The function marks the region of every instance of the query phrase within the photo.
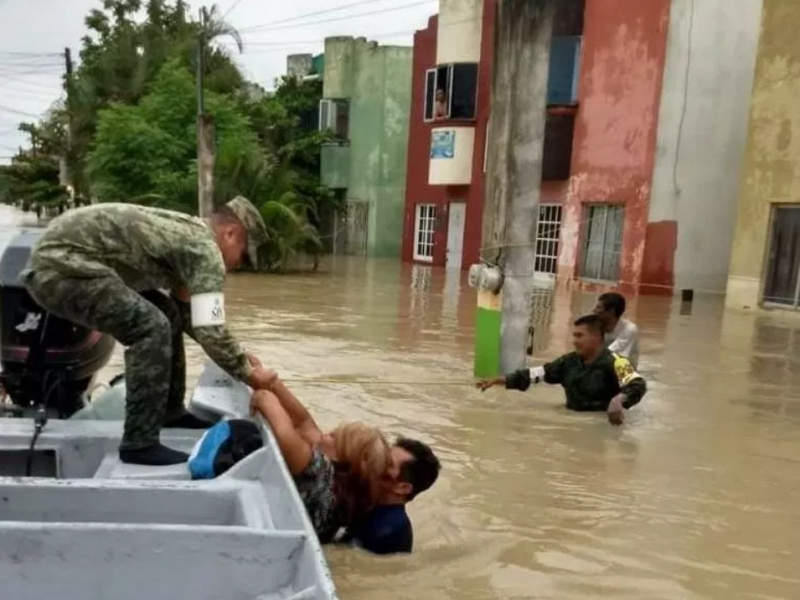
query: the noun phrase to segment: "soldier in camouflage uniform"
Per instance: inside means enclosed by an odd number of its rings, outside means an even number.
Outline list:
[[[187,333],[201,345],[211,359],[229,374],[256,389],[268,387],[276,375],[244,351],[226,327],[223,290],[226,272],[238,268],[245,260],[257,267],[259,246],[268,239],[265,225],[257,209],[246,199],[238,196],[206,220],[176,212],[128,204],[100,204],[73,210],[53,220],[34,249],[23,279],[30,294],[43,308],[64,319],[107,333],[125,346],[125,371],[127,394],[126,418],[119,456],[123,462],[152,465],[176,464],[188,459],[188,455],[159,444],[160,427],[202,428],[210,425],[184,410],[185,364],[182,334]]]

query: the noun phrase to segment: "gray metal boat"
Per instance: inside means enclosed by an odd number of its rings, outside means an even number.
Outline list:
[[[18,274],[37,235],[25,232],[0,254],[0,367],[0,381],[12,400],[0,421],[0,598],[12,600],[49,600],[59,598],[90,600],[176,600],[334,600],[336,595],[323,552],[272,434],[265,422],[258,420],[265,445],[214,480],[192,481],[186,464],[167,467],[147,467],[122,464],[117,457],[124,407],[124,383],[120,381],[86,404],[93,376],[107,362],[112,346],[104,336],[61,322],[37,307],[19,285]],[[225,417],[247,418],[250,390],[209,363],[192,395],[189,410],[213,420]],[[203,432],[171,430],[162,433],[163,442],[189,453]]]

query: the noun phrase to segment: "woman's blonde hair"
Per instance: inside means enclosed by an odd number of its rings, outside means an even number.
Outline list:
[[[337,494],[349,523],[362,517],[377,504],[381,490],[381,484],[391,464],[391,453],[389,444],[379,429],[360,422],[354,422],[341,425],[331,432],[337,457],[335,461]]]

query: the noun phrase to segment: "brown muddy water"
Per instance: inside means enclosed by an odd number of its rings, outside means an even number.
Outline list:
[[[641,370],[650,382],[650,391],[622,428],[612,428],[601,415],[568,414],[559,388],[540,387],[528,393],[493,391],[482,394],[468,387],[435,383],[470,381],[475,296],[462,274],[383,261],[340,259],[327,262],[319,275],[231,276],[227,292],[230,321],[245,345],[288,379],[359,379],[375,384],[291,383],[325,428],[344,420],[362,419],[381,426],[388,434],[415,436],[433,445],[445,466],[438,484],[408,506],[415,528],[415,552],[412,556],[379,558],[353,550],[330,548],[327,554],[342,600],[480,599],[797,600],[800,595],[800,317],[784,313],[741,314],[723,311],[721,296],[696,298],[691,315],[681,315],[678,300],[646,297],[632,300],[629,312],[643,330]],[[593,296],[563,293],[537,295],[535,360],[542,361],[568,349],[569,322],[593,305]],[[188,346],[190,387],[205,361],[197,345]],[[103,375],[107,379],[121,370],[120,351]]]

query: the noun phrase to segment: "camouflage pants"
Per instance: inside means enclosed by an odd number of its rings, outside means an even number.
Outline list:
[[[135,449],[145,447],[159,441],[159,433],[164,421],[180,414],[184,410],[185,376],[186,366],[180,312],[174,300],[157,290],[138,293],[129,288],[115,275],[89,278],[68,278],[52,272],[38,271],[29,275],[25,283],[29,293],[39,305],[60,318],[97,330],[112,336],[125,347],[126,415],[121,448]]]

